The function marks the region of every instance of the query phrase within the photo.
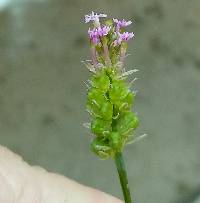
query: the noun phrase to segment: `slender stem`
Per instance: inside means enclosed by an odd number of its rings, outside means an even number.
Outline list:
[[[95,46],[92,44],[91,45],[90,51],[91,53],[92,64],[95,66],[98,64],[97,55]]]
[[[132,203],[131,196],[128,184],[128,181],[127,174],[124,161],[122,153],[116,153],[115,157],[115,161],[119,177],[123,193],[124,197],[125,203]]]
[[[124,64],[124,63],[126,55],[127,45],[127,43],[123,42],[122,43],[120,49],[120,56],[121,68],[120,66],[122,72]]]
[[[111,66],[111,62],[109,54],[109,51],[107,43],[107,39],[104,37],[102,37],[101,40],[103,47],[105,61],[105,65],[110,67]]]

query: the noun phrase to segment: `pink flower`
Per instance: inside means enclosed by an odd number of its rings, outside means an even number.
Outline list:
[[[120,35],[121,39],[122,37],[122,41],[127,41],[134,37],[134,33],[133,32],[129,33],[130,32],[125,32],[121,34]]]
[[[117,38],[114,42],[114,46],[117,46],[121,44],[123,40],[124,41],[127,41],[134,37],[134,33],[132,31],[131,33],[127,32],[121,33],[117,32]]]
[[[89,27],[88,34],[90,39],[95,45],[99,43],[100,42],[97,29],[95,27],[92,31]]]
[[[101,37],[106,36],[109,32],[111,28],[112,27],[106,26],[102,26],[104,27],[98,27],[97,30],[99,37]]]
[[[95,22],[99,22],[99,18],[101,17],[105,18],[103,17],[107,17],[107,15],[105,14],[100,14],[94,13],[92,10],[92,13],[88,15],[85,15],[85,23],[87,23],[91,21]]]
[[[91,40],[93,37],[98,37],[98,33],[96,28],[92,29],[92,31],[89,27],[88,32],[88,34]]]
[[[89,27],[88,34],[90,39],[91,39],[94,44],[98,44],[100,41],[100,37],[106,36],[109,32],[111,28],[112,27],[106,26],[102,26],[104,27],[100,27],[92,29],[92,31]]]
[[[128,21],[124,20],[125,19],[120,20],[113,18],[113,22],[117,23],[116,24],[116,28],[118,32],[119,30],[120,29],[124,27],[126,27],[131,24],[132,24],[132,21]]]

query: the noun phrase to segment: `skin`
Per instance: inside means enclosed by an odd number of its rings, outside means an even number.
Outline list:
[[[51,173],[40,167],[36,166],[31,166],[24,162],[22,158],[9,150],[6,147],[0,146],[0,203],[65,203],[122,203],[122,201],[104,193],[95,189],[84,186],[76,182],[58,174]]]

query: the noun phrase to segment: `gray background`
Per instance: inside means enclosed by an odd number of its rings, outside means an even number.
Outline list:
[[[128,146],[125,151],[125,157],[127,164],[131,190],[133,191],[135,202],[142,203],[185,203],[190,202],[200,189],[200,65],[200,0],[194,0],[104,0],[100,1],[92,0],[0,0],[0,143],[8,147],[23,156],[25,160],[34,165],[40,165],[51,171],[58,172],[87,185],[97,188],[121,198],[121,192],[115,167],[112,160],[102,161],[89,151],[91,137],[88,131],[81,125],[90,119],[85,111],[86,89],[83,82],[88,79],[89,73],[80,61],[89,57],[87,34],[88,25],[83,24],[83,16],[92,10],[105,13],[112,17],[131,19],[134,23],[132,28],[136,34],[136,38],[130,43],[129,50],[131,56],[127,58],[127,69],[136,68],[140,70],[136,75],[139,79],[134,88],[138,90],[135,107],[140,119],[140,125],[136,135],[147,133],[148,137],[142,141]]]

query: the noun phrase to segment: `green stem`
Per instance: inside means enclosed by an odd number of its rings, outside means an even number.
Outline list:
[[[125,167],[125,165],[122,153],[116,153],[115,157],[115,161],[119,177],[123,193],[124,197],[125,203],[132,203],[131,196],[128,184],[127,173]]]

